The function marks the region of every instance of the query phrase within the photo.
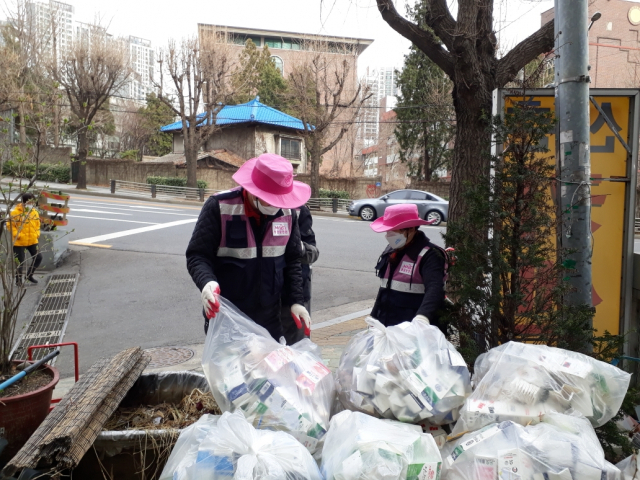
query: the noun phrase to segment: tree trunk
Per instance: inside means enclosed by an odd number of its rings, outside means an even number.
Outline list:
[[[188,149],[185,141],[185,154],[187,173],[187,187],[197,188],[197,147],[189,146]]]
[[[452,95],[456,116],[456,127],[455,148],[453,153],[450,195],[449,220],[453,222],[462,217],[466,209],[463,196],[465,188],[465,183],[475,184],[485,175],[488,164],[490,143],[491,134],[489,128],[492,109],[491,91],[481,92],[477,85],[473,92],[462,83],[462,85],[455,85]]]
[[[19,140],[20,144],[25,145],[27,141],[26,130],[26,123],[25,119],[26,115],[24,102],[21,101],[18,106],[19,125]]]
[[[428,182],[431,181],[432,175],[431,164],[430,166],[431,161],[428,146],[428,127],[425,126],[423,135],[424,143],[424,165],[423,167],[425,180]]]
[[[60,144],[60,109],[57,98],[54,102],[53,109],[54,118],[53,121],[53,138],[54,148],[58,148]]]
[[[319,198],[320,180],[320,175],[319,171],[320,163],[320,157],[318,149],[314,148],[309,152],[310,168],[311,197],[312,198]]]
[[[84,126],[79,129],[78,136],[78,143],[77,162],[79,162],[77,189],[86,189],[87,183],[86,161],[88,154],[88,145],[87,130]]]

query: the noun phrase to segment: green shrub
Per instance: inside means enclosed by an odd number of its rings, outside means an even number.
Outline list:
[[[41,181],[60,183],[69,183],[71,180],[71,173],[70,166],[60,163],[58,164],[42,164],[38,166],[38,174],[37,179]],[[36,171],[36,165],[31,163],[8,161],[2,165],[2,175],[7,176],[11,176],[21,178],[32,178]]]
[[[186,187],[187,180],[186,177],[169,177],[151,176],[146,178],[146,183],[149,184],[161,185],[181,187]],[[198,188],[205,189],[207,188],[207,182],[201,180],[197,181]]]
[[[139,151],[137,150],[127,150],[125,151],[120,153],[120,158],[123,159],[134,160],[138,160],[139,158]]]
[[[346,199],[350,199],[350,196],[348,192],[343,190],[332,190],[319,188],[319,197],[322,198],[333,198]]]

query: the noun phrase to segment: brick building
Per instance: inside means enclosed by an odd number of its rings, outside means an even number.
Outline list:
[[[343,100],[353,95],[356,91],[359,80],[357,69],[357,61],[359,56],[374,40],[368,39],[311,34],[206,24],[198,24],[198,33],[200,37],[213,34],[218,38],[224,38],[238,58],[245,46],[247,40],[251,39],[258,48],[268,47],[275,64],[286,79],[296,66],[302,64],[319,51],[326,55],[330,65],[339,66],[346,59],[348,66],[349,76],[345,86]],[[345,177],[362,172],[361,166],[354,165],[357,153],[361,151],[363,139],[358,130],[361,122],[356,122],[332,150],[322,157],[321,173],[334,177]],[[343,126],[337,124],[336,129]]]
[[[591,67],[591,88],[630,88],[640,86],[640,3],[621,0],[595,0],[589,2],[589,18],[597,11],[602,14],[601,18],[593,24],[589,32],[589,59]],[[541,22],[542,26],[554,17],[554,8],[541,13]]]

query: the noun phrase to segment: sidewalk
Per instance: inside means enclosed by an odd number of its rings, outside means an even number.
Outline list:
[[[359,311],[312,325],[311,340],[321,348],[322,358],[325,363],[334,373],[337,369],[341,355],[346,345],[354,335],[366,329],[365,319],[368,314],[362,314],[363,311]],[[174,365],[155,368],[147,368],[144,373],[152,373],[172,371],[192,371],[202,373],[201,361],[204,348],[204,344],[198,344],[181,347],[166,347],[167,349],[174,348],[181,350],[193,350],[193,356],[188,360]],[[60,380],[53,393],[53,398],[61,398],[70,390],[75,382],[74,377],[68,377]],[[360,306],[351,303],[350,308]],[[352,318],[355,314],[359,314],[356,318]]]

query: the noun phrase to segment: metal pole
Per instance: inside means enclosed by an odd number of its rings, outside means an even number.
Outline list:
[[[555,0],[556,50],[556,99],[556,111],[558,118],[556,139],[557,165],[560,181],[558,187],[559,207],[562,223],[559,244],[563,250],[572,252],[563,256],[563,263],[569,270],[568,279],[571,289],[563,301],[568,305],[592,305],[591,257],[592,253],[590,185],[590,132],[589,107],[588,8],[588,0]]]

